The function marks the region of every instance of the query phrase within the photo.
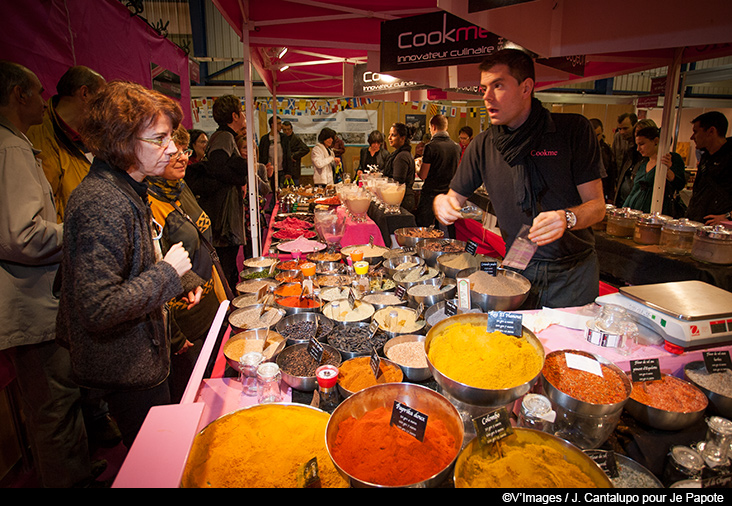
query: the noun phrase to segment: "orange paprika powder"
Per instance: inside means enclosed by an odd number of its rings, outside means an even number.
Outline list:
[[[382,407],[368,412],[359,419],[351,418],[341,421],[332,449],[333,459],[342,469],[352,476],[362,481],[383,486],[404,486],[414,484],[430,478],[448,466],[456,456],[459,449],[454,437],[450,434],[443,421],[435,419],[428,419],[423,442],[390,423],[392,410]]]

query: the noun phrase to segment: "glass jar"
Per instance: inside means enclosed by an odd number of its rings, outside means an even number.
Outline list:
[[[318,385],[319,401],[318,408],[331,414],[338,405],[339,401],[339,394],[336,386],[338,378],[339,370],[336,366],[326,364],[317,368],[315,373]]]
[[[659,244],[660,242],[663,224],[670,220],[672,218],[656,213],[651,214],[641,214],[636,222],[634,232],[633,239],[637,244],[652,245]]]
[[[702,224],[691,221],[685,218],[675,220],[671,220],[665,223],[662,227],[660,243],[659,244],[661,249],[668,254],[684,256],[691,253],[694,237],[697,230]]]
[[[689,480],[701,480],[702,471],[705,466],[704,461],[700,454],[691,448],[686,446],[677,445],[670,448],[667,458],[662,479],[664,486],[669,487],[676,483]]]
[[[632,351],[633,345],[637,343],[638,335],[638,328],[632,318],[625,309],[621,306],[613,304],[606,304],[602,306],[601,311],[597,318],[588,321],[585,336],[586,340],[592,344],[603,347],[614,348],[620,353],[624,355],[629,355]]]
[[[368,276],[369,264],[368,262],[361,260],[353,263],[353,267],[355,272],[355,275],[352,281],[352,286],[356,289],[362,294],[368,292],[370,288],[370,281]]]
[[[632,238],[634,234],[635,224],[638,218],[642,213],[639,211],[628,208],[617,208],[608,213],[606,231],[608,235],[620,238]]]
[[[259,352],[249,352],[242,355],[239,362],[239,367],[242,386],[242,391],[244,395],[253,397],[257,395],[257,370],[259,366],[264,360],[264,355]]]
[[[553,428],[555,435],[583,449],[592,449],[600,447],[610,436],[618,425],[623,409],[622,407],[614,412],[597,415],[578,413],[558,405],[556,405],[556,417]]]
[[[259,365],[257,369],[257,396],[259,404],[282,402],[282,395],[280,387],[281,373],[277,364],[273,362],[267,362]]]
[[[556,417],[556,413],[552,408],[551,401],[546,397],[540,394],[528,393],[522,399],[519,415],[518,426],[537,430],[552,433],[552,425]]]
[[[692,241],[691,254],[692,258],[699,261],[723,265],[732,264],[732,231],[728,230],[722,225],[714,226],[703,226],[697,229]]]
[[[590,227],[594,230],[601,231],[605,231],[607,226],[607,222],[609,213],[617,208],[611,204],[606,204],[606,208],[605,215],[602,221],[594,224]]]
[[[707,426],[708,426],[705,443],[701,454],[706,464],[710,467],[714,467],[724,465],[729,461],[728,457],[730,442],[732,439],[732,422],[720,416],[714,416],[707,419]]]

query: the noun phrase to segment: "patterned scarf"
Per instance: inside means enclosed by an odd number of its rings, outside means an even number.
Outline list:
[[[171,202],[177,201],[183,189],[185,184],[183,179],[175,180],[170,180],[160,177],[147,177],[146,179],[149,184],[149,191],[156,196],[166,199]]]

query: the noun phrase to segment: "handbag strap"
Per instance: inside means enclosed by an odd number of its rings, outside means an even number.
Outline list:
[[[194,227],[198,233],[201,240],[208,250],[218,274],[227,297],[231,302],[235,297],[225,275],[215,248],[196,225],[187,213],[175,202],[171,202],[172,206],[186,218]]]

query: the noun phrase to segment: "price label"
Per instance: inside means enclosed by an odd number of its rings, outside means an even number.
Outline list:
[[[603,377],[601,365],[598,361],[593,358],[575,354],[573,353],[565,353],[565,358],[567,366],[572,369],[581,370]]]
[[[406,432],[420,441],[424,440],[428,415],[420,412],[408,406],[397,401],[394,401],[390,424]]]
[[[320,488],[321,484],[317,460],[317,457],[313,457],[299,468],[297,479],[298,485],[301,488]]]
[[[492,275],[493,276],[497,276],[498,262],[492,261],[488,261],[486,262],[481,262],[480,265],[480,270],[488,273]]]
[[[662,377],[658,358],[631,360],[630,363],[632,381],[637,382],[660,380]]]
[[[470,240],[466,243],[465,250],[465,251],[471,254],[471,255],[475,255],[477,251],[477,244],[474,240]]]
[[[499,331],[505,334],[520,337],[523,335],[522,320],[522,315],[518,313],[511,313],[500,311],[491,311],[488,313],[487,324],[487,331],[490,332]]]
[[[730,360],[730,355],[729,351],[723,350],[717,351],[707,351],[703,352],[704,363],[708,373],[723,372],[728,369],[732,369],[732,364]]]
[[[446,316],[453,316],[457,314],[458,314],[458,304],[456,300],[447,300],[445,306],[445,312]]]
[[[370,323],[369,328],[369,340],[373,340],[379,328],[379,323],[375,320]]]
[[[322,359],[323,354],[324,352],[324,348],[321,342],[316,339],[314,335],[309,339],[307,350],[310,355],[319,363]]]
[[[458,305],[462,310],[469,311],[471,306],[470,281],[468,278],[456,278],[457,289]]]
[[[381,360],[375,348],[372,348],[372,352],[370,358],[370,366],[375,378],[379,379],[378,378],[381,372],[380,366]]]
[[[415,252],[415,247],[412,247],[408,246],[402,248],[403,253],[407,254],[411,254]]]
[[[403,300],[405,295],[406,295],[406,288],[402,285],[398,285],[395,290],[395,295],[401,300]]]
[[[268,285],[263,285],[257,292],[257,302],[261,302],[264,297],[267,293],[268,289]]]
[[[586,450],[585,452],[605,473],[610,478],[617,478],[619,475],[619,470],[617,464],[617,460],[613,451],[593,450]]]
[[[424,303],[422,302],[421,301],[418,305],[418,306],[416,309],[417,318],[415,319],[419,320],[421,318],[422,318],[424,310]]]
[[[348,301],[350,305],[350,306],[352,309],[355,305],[355,301],[356,299],[352,288],[350,289],[349,290],[348,297]]]
[[[476,434],[481,444],[486,445],[502,439],[514,433],[510,422],[510,418],[506,408],[503,407],[486,414],[472,419],[472,422],[476,430]]]

